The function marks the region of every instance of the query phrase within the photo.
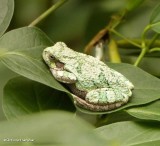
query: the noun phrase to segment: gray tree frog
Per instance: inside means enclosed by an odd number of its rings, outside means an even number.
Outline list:
[[[45,48],[42,55],[44,60],[49,67],[54,78],[60,82],[66,84],[74,95],[75,104],[83,108],[93,111],[106,111],[118,108],[119,107],[128,102],[129,98],[132,94],[132,90],[134,86],[127,78],[118,72],[110,68],[103,62],[89,55],[77,52],[67,47],[66,43],[58,42],[53,46]]]

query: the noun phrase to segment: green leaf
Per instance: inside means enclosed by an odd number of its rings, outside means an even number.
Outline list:
[[[131,11],[135,9],[145,1],[143,0],[133,0],[135,1],[131,0],[128,0],[127,9],[129,11]]]
[[[10,23],[14,10],[14,0],[0,0],[0,36],[3,34],[8,27]]]
[[[126,112],[125,113],[125,109],[124,111],[120,111],[112,113],[113,114],[108,114],[102,115],[97,118],[96,127],[99,127],[110,124],[117,122],[128,121],[137,121],[137,118],[134,117]]]
[[[50,72],[45,64],[42,60],[42,53],[43,49],[47,46],[51,46],[53,44],[51,40],[41,31],[39,29],[35,28],[24,27],[24,28],[17,29],[9,32],[4,35],[0,40],[0,48],[2,51],[0,54],[0,58],[3,63],[9,68],[15,72],[23,76],[49,86],[62,91],[69,92],[52,77]]]
[[[66,93],[70,93],[69,91],[65,89],[62,85],[55,80],[48,69],[43,61],[41,56],[43,49],[47,46],[51,45],[52,43],[41,31],[35,28],[29,28],[25,27],[25,28],[18,29],[10,32],[4,35],[0,41],[0,48],[4,48],[1,56],[0,57],[3,63],[6,65],[15,72],[35,81],[42,83],[55,89],[66,92]],[[78,108],[82,111],[91,114],[103,114],[117,111],[125,108],[134,106],[143,105],[156,100],[160,98],[160,80],[136,67],[126,64],[114,64],[108,63],[109,66],[114,69],[122,73],[123,74],[134,84],[135,88],[133,91],[133,95],[130,100],[128,104],[127,104],[122,107],[112,111],[106,112],[94,112],[85,110],[81,108]],[[8,43],[8,40],[10,40],[10,43]]]
[[[100,134],[106,141],[106,145],[111,146],[150,146],[151,144],[155,146],[159,146],[160,144],[160,125],[158,122],[153,123],[131,122],[118,122],[120,123],[116,123],[101,127],[97,129],[96,128],[96,132]]]
[[[72,102],[71,101],[64,92],[58,92],[58,91],[37,82],[32,81],[27,79],[23,77],[17,77],[10,80],[9,80],[4,89],[3,104],[3,109],[5,114],[8,119],[18,117],[26,114],[30,114],[36,112],[41,112],[45,110],[54,109],[63,110],[74,111],[75,109]]]
[[[155,76],[160,77],[160,68],[158,66],[157,62],[160,62],[160,57],[158,56],[154,56],[156,57],[152,56],[146,57],[148,56],[144,57],[139,66],[141,68],[147,72]],[[127,63],[134,64],[135,60],[136,62],[137,56],[132,56],[128,55],[128,56],[126,55],[124,56],[122,56],[122,61]],[[155,52],[155,54],[158,54],[158,52]]]
[[[142,107],[137,107],[129,109],[126,110],[126,112],[135,117],[141,119],[151,120],[155,120],[160,121],[160,100],[159,100],[157,101],[156,101],[152,103],[146,105]]]
[[[151,15],[150,20],[150,25],[151,29],[158,33],[160,33],[160,4],[157,6],[156,6]]]
[[[155,23],[160,21],[160,4],[158,4],[154,9],[152,12],[150,19],[150,23]]]
[[[105,141],[105,140],[98,135],[98,134],[93,131],[93,127],[89,124],[78,118],[75,118],[75,116],[76,115],[68,113],[55,111],[57,112],[49,111],[51,112],[45,112],[37,114],[32,114],[28,116],[14,120],[0,122],[0,145],[4,144],[5,145],[13,144],[26,145],[38,146],[39,145],[52,146],[50,145],[63,146],[96,146],[100,145],[102,146],[106,146]],[[22,140],[29,139],[33,141],[27,142],[17,142],[7,141],[9,142],[4,141],[5,139]]]

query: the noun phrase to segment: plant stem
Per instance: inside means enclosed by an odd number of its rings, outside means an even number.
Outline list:
[[[160,48],[153,48],[149,50],[149,53],[157,51],[160,51]]]
[[[68,0],[60,0],[56,3],[46,11],[43,13],[37,18],[32,22],[29,24],[29,27],[32,27],[36,25],[44,19],[50,14],[62,5]]]
[[[150,28],[150,25],[147,25],[144,29],[144,30],[142,34],[142,41],[144,41],[145,43],[146,35],[146,34]]]
[[[116,35],[122,38],[131,44],[139,48],[141,48],[141,45],[138,44],[127,38],[122,35],[118,32],[116,30],[112,29],[111,32],[112,32]]]
[[[149,48],[148,47],[147,45],[146,47],[146,41],[145,43],[146,35],[147,33],[150,28],[150,25],[147,25],[144,30],[142,34],[142,39],[141,48],[142,48],[141,52],[136,61],[134,64],[134,66],[138,66],[141,61],[145,55]]]
[[[140,48],[136,46],[123,39],[119,40],[116,41],[119,48],[124,48],[128,49],[133,48],[139,49]],[[137,39],[131,39],[131,41],[137,43],[135,44],[139,44],[140,47],[141,42],[140,38],[139,40]]]
[[[133,47],[138,49],[139,48],[135,47],[127,41],[122,39],[123,40],[118,40],[116,41],[119,47],[122,48],[133,48]],[[153,41],[155,42],[151,43],[152,42],[152,39],[147,39],[145,40],[146,44],[149,44],[150,47],[160,47],[160,40],[155,40]],[[142,42],[142,40],[141,39],[130,39],[131,41],[137,43],[135,44],[139,44],[139,47],[140,45]],[[150,44],[151,44],[153,45],[150,46]]]
[[[138,66],[138,64],[139,64],[146,53],[147,50],[146,49],[142,49],[142,50],[135,63],[134,62],[134,66]]]
[[[150,48],[159,36],[160,34],[156,33],[154,37],[152,39],[148,45],[148,48]]]

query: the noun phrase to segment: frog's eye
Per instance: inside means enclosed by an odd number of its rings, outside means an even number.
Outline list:
[[[53,55],[49,55],[49,59],[51,60],[55,60],[55,57]]]

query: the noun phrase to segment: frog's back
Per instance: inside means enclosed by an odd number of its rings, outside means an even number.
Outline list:
[[[78,79],[79,80],[83,81],[84,80],[90,82],[94,82],[94,85],[99,79],[100,74],[102,77],[104,73],[105,74],[106,71],[110,69],[108,66],[101,61],[96,58],[92,57],[92,56],[81,53],[75,52],[77,53],[76,57],[75,57],[71,59],[69,59],[66,61],[68,65],[67,68],[68,70],[76,75]]]
[[[94,71],[89,73],[93,73],[98,72],[103,72],[109,70],[110,68],[104,63],[98,59],[89,55],[83,54],[82,53],[82,57],[80,57],[84,59],[79,59],[80,62],[82,62],[83,66],[86,68],[90,69],[92,71]],[[88,67],[85,67],[86,66]]]
[[[83,55],[78,55],[77,60],[78,61],[76,69],[73,69],[72,72],[77,76],[78,80],[77,85],[82,89],[86,89],[91,90],[89,89],[94,89],[102,87],[107,87],[108,85],[106,81],[106,78],[104,73],[109,69],[104,63],[93,57],[88,55],[82,54]]]

